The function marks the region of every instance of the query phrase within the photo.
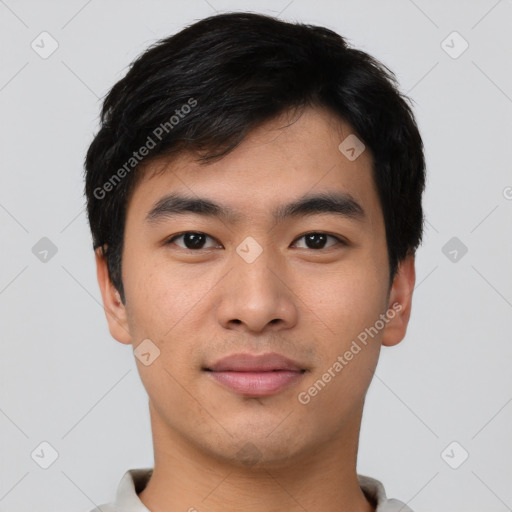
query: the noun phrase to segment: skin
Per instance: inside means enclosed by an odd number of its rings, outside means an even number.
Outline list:
[[[188,153],[171,160],[160,159],[150,162],[128,203],[122,271],[126,300],[124,305],[110,281],[104,257],[96,253],[97,273],[111,335],[120,342],[135,347],[149,337],[161,353],[148,367],[136,359],[141,379],[148,393],[155,457],[153,476],[138,498],[153,512],[196,511],[282,511],[368,512],[376,510],[359,487],[356,471],[357,450],[364,400],[377,364],[381,346],[395,346],[405,337],[415,280],[414,255],[401,262],[391,287],[383,215],[371,173],[372,157],[368,147],[355,161],[349,161],[337,147],[354,130],[325,109],[308,107],[299,115],[284,114],[252,131],[237,148],[217,162],[201,166]],[[259,354],[274,351],[299,362],[306,371],[298,382],[269,397],[243,397],[214,381],[202,368],[229,354],[240,352]],[[288,203],[309,192],[349,192],[365,210],[366,216],[362,222],[328,213],[294,217],[275,223],[270,213],[276,206]],[[234,209],[242,217],[235,223],[190,213],[147,225],[145,215],[161,197],[171,191],[206,198]],[[313,385],[349,347],[358,334],[375,323],[396,302],[403,307],[306,406],[296,396]],[[164,241],[187,230],[208,234],[203,251],[187,249],[183,237],[165,246]],[[254,262],[248,264],[235,250],[247,236],[253,237],[264,250]],[[346,246],[329,237],[323,249],[309,247],[302,235],[321,232],[334,235],[347,242]]]

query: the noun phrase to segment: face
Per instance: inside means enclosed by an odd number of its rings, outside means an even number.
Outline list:
[[[391,289],[383,215],[372,176],[372,156],[367,148],[355,160],[351,151],[342,152],[338,145],[353,132],[350,126],[323,109],[306,109],[300,117],[281,116],[253,131],[240,146],[217,162],[201,166],[188,154],[177,159],[152,161],[128,202],[122,270],[126,304],[116,303],[103,259],[98,258],[98,274],[112,335],[121,342],[130,343],[144,355],[136,359],[141,378],[149,396],[152,413],[171,437],[223,460],[252,459],[271,464],[311,452],[338,436],[362,406],[382,344],[393,345],[404,337],[414,281],[414,266],[411,257],[401,267]],[[176,201],[177,195],[190,201]]]

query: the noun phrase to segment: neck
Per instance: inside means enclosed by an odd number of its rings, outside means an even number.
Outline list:
[[[155,453],[155,463],[152,475],[146,487],[139,495],[139,499],[152,512],[198,511],[227,512],[242,510],[246,512],[276,512],[284,509],[290,512],[300,512],[318,510],[325,512],[374,512],[375,508],[367,499],[359,486],[356,470],[357,451],[362,408],[344,425],[335,439],[330,439],[307,452],[292,456],[283,461],[261,461],[245,465],[222,460],[217,456],[199,448],[168,428],[149,403]]]

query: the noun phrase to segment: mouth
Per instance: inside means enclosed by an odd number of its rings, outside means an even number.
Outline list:
[[[261,355],[243,354],[233,354],[218,361],[209,367],[202,368],[214,380],[237,394],[252,397],[261,397],[274,395],[300,380],[306,371],[300,364],[279,354],[270,353]]]

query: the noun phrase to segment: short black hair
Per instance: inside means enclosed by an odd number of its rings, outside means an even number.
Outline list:
[[[245,12],[218,14],[201,20],[172,36],[155,43],[133,62],[125,76],[113,86],[103,101],[100,128],[89,148],[85,160],[85,192],[94,250],[101,247],[106,258],[111,281],[125,303],[121,271],[123,242],[127,204],[146,163],[159,156],[189,151],[203,164],[219,159],[235,148],[254,128],[289,110],[299,111],[305,107],[325,107],[351,125],[373,156],[373,175],[384,217],[391,284],[401,260],[415,252],[421,242],[424,224],[421,200],[425,185],[425,165],[422,140],[410,106],[410,99],[399,91],[395,75],[383,64],[365,52],[351,47],[343,37],[328,28],[300,23],[285,22],[269,16]]]

